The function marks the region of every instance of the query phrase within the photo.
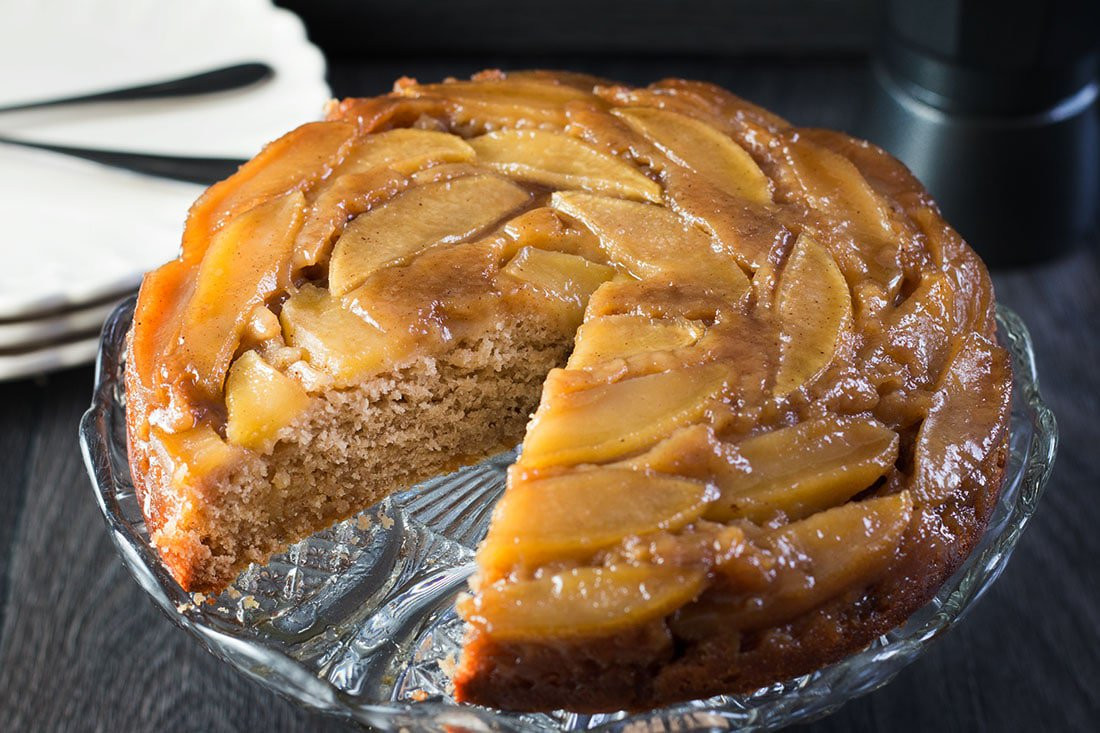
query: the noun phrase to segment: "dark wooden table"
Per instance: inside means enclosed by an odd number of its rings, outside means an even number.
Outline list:
[[[0,731],[104,730],[119,731],[353,730],[351,724],[305,711],[224,666],[154,608],[117,559],[92,496],[77,447],[75,426],[90,397],[92,369],[84,366],[37,379],[0,384],[0,720]],[[830,718],[809,726],[815,730],[975,731],[1094,730],[1100,721],[1100,431],[1100,273],[1095,236],[1085,249],[1062,261],[1023,271],[996,273],[998,298],[1022,314],[1034,335],[1045,394],[1060,421],[1062,440],[1057,466],[1041,507],[1005,573],[962,624],[886,688],[851,703]],[[711,79],[800,123],[852,130],[857,128],[863,69],[857,61],[750,62],[569,59],[545,61],[640,83],[671,74]],[[466,74],[480,66],[509,65],[507,59],[486,59],[481,62],[439,60],[333,66],[332,89],[339,95],[375,94],[401,73],[427,78]]]

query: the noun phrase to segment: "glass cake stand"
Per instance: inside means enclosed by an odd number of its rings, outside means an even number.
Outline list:
[[[956,624],[1002,571],[1034,511],[1052,467],[1058,439],[1054,417],[1040,396],[1029,334],[1018,316],[1002,306],[997,313],[1000,341],[1012,354],[1014,385],[1009,454],[1003,488],[989,526],[976,550],[933,599],[902,626],[875,640],[869,647],[828,668],[741,696],[719,696],[640,713],[581,715],[569,713],[518,714],[454,703],[447,676],[457,657],[463,627],[452,606],[473,568],[474,548],[486,529],[492,507],[503,488],[505,469],[515,456],[507,453],[395,495],[351,519],[298,543],[263,567],[252,566],[226,591],[212,599],[184,592],[161,565],[150,543],[127,463],[123,369],[124,343],[135,305],[132,298],[115,309],[103,331],[93,402],[80,424],[81,446],[100,506],[125,565],[161,610],[215,655],[270,688],[309,707],[351,718],[381,730],[433,731],[454,728],[473,731],[597,730],[616,731],[707,729],[766,730],[827,715],[851,699],[882,686]]]

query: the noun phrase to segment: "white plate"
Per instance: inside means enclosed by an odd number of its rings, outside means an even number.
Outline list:
[[[117,299],[94,305],[72,310],[63,311],[32,319],[0,322],[0,350],[25,350],[29,346],[53,342],[82,333],[99,330],[117,303],[131,293],[119,294]]]
[[[98,333],[85,339],[15,354],[0,355],[0,381],[11,380],[45,373],[90,362],[95,358],[99,342]]]
[[[264,61],[276,69],[274,80],[240,90],[186,99],[88,105],[0,114],[0,134],[56,143],[187,155],[251,157],[266,143],[298,125],[318,117],[328,96],[323,56],[308,42],[299,18],[262,0],[40,0],[4,3],[0,25],[0,105],[94,91],[184,75],[249,60]],[[186,211],[202,187],[137,175],[62,156],[0,145],[0,218],[4,223],[0,241],[0,319],[14,319],[50,309],[81,304],[136,287],[144,272],[175,256]]]

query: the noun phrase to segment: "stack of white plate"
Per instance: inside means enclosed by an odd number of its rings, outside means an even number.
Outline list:
[[[118,300],[110,298],[103,301],[74,308],[41,313],[29,313],[22,316],[0,319],[0,380],[27,376],[85,363],[95,356],[100,327]]]
[[[267,142],[298,125],[318,117],[329,94],[322,54],[308,42],[299,18],[262,0],[41,0],[6,5],[0,29],[0,106],[92,92],[179,77],[246,61],[265,62],[276,70],[272,80],[239,90],[188,98],[72,106],[0,114],[0,135],[63,145],[179,155],[250,158]],[[0,379],[23,377],[92,360],[100,326],[114,303],[136,290],[143,273],[176,256],[187,208],[202,191],[200,186],[144,176],[46,152],[0,146]]]

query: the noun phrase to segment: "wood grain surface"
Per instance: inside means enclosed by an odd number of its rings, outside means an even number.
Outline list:
[[[156,610],[117,559],[94,500],[77,448],[76,425],[91,396],[92,369],[85,366],[38,379],[0,384],[0,694],[0,731],[355,731],[352,724],[301,709],[224,666]],[[815,731],[968,731],[1095,730],[1100,720],[1100,398],[1100,243],[1096,237],[1074,256],[1038,268],[994,274],[998,297],[1024,317],[1034,336],[1043,390],[1059,421],[1062,439],[1057,465],[1038,512],[1004,574],[962,623],[888,686],[807,727]],[[858,62],[750,63],[559,58],[534,60],[540,64],[589,70],[637,83],[672,74],[711,79],[802,124],[855,130],[864,77]],[[410,73],[427,79],[464,74],[482,66],[507,65],[508,59],[486,59],[479,63],[441,59],[428,63],[394,62],[335,66],[330,77],[337,95],[367,95],[384,91],[394,77]]]

